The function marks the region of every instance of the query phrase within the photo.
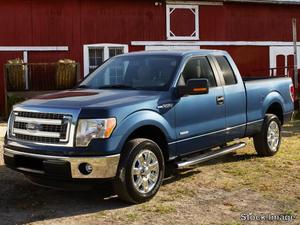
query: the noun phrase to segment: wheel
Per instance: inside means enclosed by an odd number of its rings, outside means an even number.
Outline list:
[[[160,148],[156,143],[151,140],[139,138],[128,141],[125,145],[125,148],[122,155],[117,174],[117,178],[114,183],[114,187],[115,191],[119,198],[127,202],[134,203],[140,203],[145,202],[153,198],[161,186],[164,175],[164,171],[165,167],[163,154]]]
[[[256,151],[257,152],[259,156],[271,156],[275,155],[278,151],[280,146],[281,140],[281,123],[277,116],[272,114],[267,114],[265,117],[261,132],[255,136],[254,137],[254,144]]]

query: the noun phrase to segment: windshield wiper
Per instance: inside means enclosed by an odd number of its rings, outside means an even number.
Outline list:
[[[129,85],[123,84],[116,84],[114,85],[110,85],[100,86],[99,89],[130,89],[135,90],[137,89]]]

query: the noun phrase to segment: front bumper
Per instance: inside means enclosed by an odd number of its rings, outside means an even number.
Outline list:
[[[25,173],[48,176],[53,178],[72,179],[99,179],[114,178],[116,175],[119,162],[120,156],[119,154],[115,155],[98,157],[73,157],[53,156],[37,154],[22,152],[13,150],[8,148],[4,148],[4,159],[5,163],[9,168]],[[83,163],[87,163],[91,165],[93,169],[91,173],[86,175],[81,172],[79,168],[81,164],[85,164]]]

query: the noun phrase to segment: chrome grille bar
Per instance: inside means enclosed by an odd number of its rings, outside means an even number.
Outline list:
[[[37,131],[32,132],[27,130],[19,129],[14,128],[13,131],[14,134],[19,134],[31,136],[40,137],[58,138],[60,138],[60,133],[53,132]]]
[[[46,119],[32,118],[16,116],[14,121],[17,122],[29,123],[33,123],[49,125],[62,125],[62,120]]]

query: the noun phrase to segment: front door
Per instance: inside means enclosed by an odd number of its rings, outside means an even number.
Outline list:
[[[190,59],[187,63],[179,80],[178,85],[185,85],[189,79],[202,78],[207,78],[210,86],[208,94],[186,96],[179,99],[175,107],[176,117],[176,129],[177,135],[176,148],[179,155],[186,154],[220,144],[224,143],[225,117],[225,103],[216,99],[224,97],[223,87],[219,83],[215,76],[211,65],[207,57],[195,57]]]
[[[245,133],[247,119],[246,117],[247,113],[246,108],[246,93],[244,85],[240,75],[236,67],[230,65],[235,65],[232,59],[222,55],[218,56],[217,55],[214,57],[216,61],[216,67],[218,68],[221,80],[223,80],[224,88],[224,93],[226,105],[226,135],[224,135],[226,143],[238,138],[244,137]],[[232,60],[230,64],[228,60]]]

